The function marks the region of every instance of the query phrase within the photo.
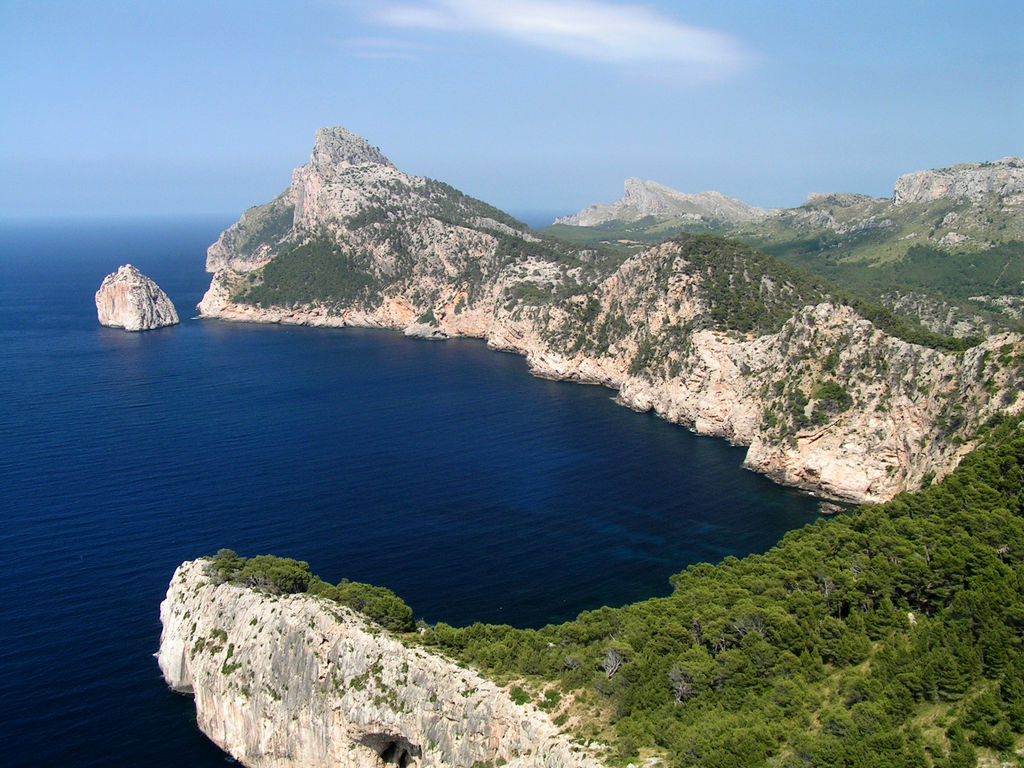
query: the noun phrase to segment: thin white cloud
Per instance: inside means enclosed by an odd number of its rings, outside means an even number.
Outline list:
[[[676,65],[706,77],[721,77],[732,73],[748,61],[750,57],[739,42],[729,35],[713,30],[687,25],[650,7],[599,0],[422,0],[384,4],[372,13],[379,22],[395,27],[480,32],[501,36],[525,44],[588,60],[644,65],[657,64]]]

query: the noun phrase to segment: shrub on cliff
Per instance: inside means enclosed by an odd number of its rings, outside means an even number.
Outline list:
[[[335,586],[310,573],[308,562],[268,555],[263,555],[250,558],[241,557],[232,549],[220,549],[210,560],[207,572],[216,584],[231,582],[273,594],[306,593],[330,599],[355,610],[388,630],[400,632],[411,631],[414,627],[412,609],[389,589],[344,579]]]
[[[233,580],[245,562],[245,558],[239,557],[233,549],[222,548],[212,557],[207,569],[208,575],[218,584]]]
[[[290,594],[306,592],[313,577],[307,562],[270,555],[262,555],[250,558],[240,557],[232,549],[220,549],[210,562],[207,572],[216,583],[232,582],[273,594]]]
[[[414,627],[412,609],[390,590],[368,584],[343,580],[336,585],[331,585],[315,576],[309,586],[309,593],[326,597],[347,606],[371,619],[386,629],[399,632],[411,631]]]

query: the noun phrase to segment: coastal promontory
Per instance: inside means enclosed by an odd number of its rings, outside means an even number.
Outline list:
[[[179,317],[172,302],[164,291],[153,281],[131,264],[127,264],[120,267],[117,271],[106,276],[95,296],[98,319],[101,325],[122,328],[127,331],[139,331],[150,330],[179,323]]]
[[[979,341],[939,337],[886,309],[839,293],[815,276],[737,241],[711,235],[682,233],[665,241],[622,251],[606,243],[583,245],[540,235],[508,215],[441,182],[403,173],[365,140],[340,127],[318,130],[309,162],[293,172],[291,185],[270,202],[247,210],[207,251],[207,269],[214,277],[198,308],[201,317],[240,321],[388,328],[425,338],[483,337],[491,348],[523,354],[537,376],[608,386],[624,404],[748,448],[745,465],[780,482],[848,502],[878,502],[941,477],[953,469],[989,419],[1023,410],[1024,337],[1012,329],[994,331]],[[668,198],[653,185],[629,184],[637,209],[648,212]],[[717,221],[727,218],[725,200],[714,196],[718,206],[701,214]],[[768,220],[766,211],[745,210],[743,227]]]
[[[184,562],[175,572],[160,610],[162,629],[158,660],[166,682],[176,691],[194,695],[198,727],[242,764],[251,767],[295,768],[327,765],[348,768],[447,766],[451,768],[504,765],[508,768],[600,768],[599,762],[558,730],[549,716],[531,704],[518,704],[508,692],[474,672],[397,635],[325,595],[288,593],[294,586],[282,585],[280,575],[296,562],[267,557],[252,562],[270,561],[273,567],[260,574],[250,567],[237,579],[225,581],[214,558]]]

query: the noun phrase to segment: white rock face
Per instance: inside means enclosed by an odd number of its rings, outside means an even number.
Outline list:
[[[179,323],[179,317],[167,294],[131,264],[126,264],[105,278],[95,296],[95,300],[99,322],[105,326],[123,328],[128,331],[145,331]]]
[[[993,194],[1013,201],[1024,192],[1024,159],[1016,157],[1007,157],[998,161],[986,163],[958,165],[943,169],[919,171],[899,177],[894,186],[894,204],[931,202],[938,199],[965,200],[976,203]]]
[[[167,683],[176,691],[194,694],[198,726],[215,743],[249,768],[380,768],[384,766],[470,768],[475,764],[503,764],[511,768],[601,768],[598,761],[559,732],[545,713],[530,705],[516,705],[504,690],[467,669],[417,647],[407,645],[337,603],[305,595],[271,596],[239,586],[213,583],[205,574],[207,560],[187,561],[176,570],[160,609],[163,628],[157,660]]]
[[[389,167],[394,167],[378,148],[372,146],[364,139],[340,126],[319,128],[316,133],[310,165],[314,171],[325,177],[330,177],[341,169],[348,167],[371,164]]]
[[[612,220],[633,221],[649,216],[664,217],[683,217],[737,223],[761,219],[769,215],[770,211],[753,206],[715,191],[708,191],[695,194],[683,193],[652,181],[630,178],[624,182],[624,197],[612,204],[595,204],[573,215],[556,219],[555,223],[579,226],[595,226]]]

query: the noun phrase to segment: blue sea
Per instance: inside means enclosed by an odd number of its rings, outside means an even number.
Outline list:
[[[160,632],[158,607],[176,565],[226,546],[246,555],[272,553],[302,559],[329,582],[347,578],[391,587],[427,622],[500,622],[526,627],[570,619],[580,611],[669,593],[668,577],[689,564],[768,550],[787,531],[815,519],[816,501],[741,469],[743,450],[615,405],[609,390],[532,378],[520,357],[488,351],[481,341],[423,342],[385,331],[247,325],[190,319],[206,285],[205,248],[231,220],[211,219],[3,223],[0,227],[0,726],[5,764],[12,766],[223,766],[226,758],[196,730],[191,699],[167,691],[154,659]],[[136,335],[98,326],[93,297],[104,275],[130,261],[160,284],[175,301],[182,324]]]

